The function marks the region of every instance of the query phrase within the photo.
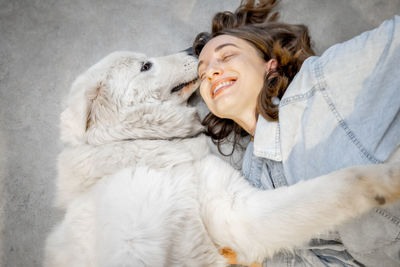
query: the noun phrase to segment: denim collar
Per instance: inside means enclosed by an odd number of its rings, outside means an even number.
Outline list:
[[[254,152],[253,152],[255,156],[260,157],[267,158],[276,161],[282,161],[281,151],[280,146],[280,128],[278,122],[273,122],[267,121],[259,114],[254,138]]]

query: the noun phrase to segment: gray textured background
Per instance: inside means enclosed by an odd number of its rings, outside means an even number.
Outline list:
[[[240,0],[189,0],[161,1],[151,0],[144,1],[128,0],[80,0],[61,1],[53,0],[0,0],[0,266],[41,266],[44,240],[49,231],[62,217],[62,213],[51,207],[54,194],[55,165],[56,158],[62,147],[58,138],[58,120],[63,101],[75,76],[113,50],[135,50],[154,56],[174,53],[191,45],[194,35],[200,31],[208,30],[212,15],[219,10],[235,10]],[[384,20],[400,13],[400,0],[281,0],[282,20],[295,23],[304,23],[309,26],[317,53],[321,53],[332,44],[346,40],[366,30],[374,28]]]

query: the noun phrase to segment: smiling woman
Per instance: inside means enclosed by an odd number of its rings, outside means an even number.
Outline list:
[[[210,111],[203,121],[209,135],[219,148],[229,135],[234,134],[233,151],[241,136],[251,135],[255,141],[249,143],[244,156],[242,170],[244,176],[254,186],[265,190],[294,184],[302,180],[310,179],[348,166],[383,163],[400,143],[400,100],[398,93],[400,78],[397,66],[400,59],[400,17],[383,23],[379,28],[365,33],[346,42],[333,46],[319,57],[314,56],[307,27],[279,22],[276,8],[278,1],[272,0],[251,1],[247,0],[234,12],[221,12],[214,15],[211,33],[199,33],[194,42],[194,49],[199,57],[198,73],[201,80],[200,93]],[[327,235],[322,239],[311,241],[307,249],[296,250],[294,255],[280,254],[265,264],[280,266],[289,262],[294,266],[361,266],[377,262],[386,266],[400,266],[400,257],[397,253],[400,249],[400,242],[397,238],[400,228],[392,226],[392,218],[400,218],[400,203],[393,208],[373,213],[358,221],[341,228],[340,232]]]
[[[310,39],[307,27],[303,25],[294,25],[277,22],[278,14],[272,10],[277,5],[277,1],[261,1],[260,5],[255,8],[253,1],[244,2],[234,13],[226,12],[216,14],[213,20],[212,33],[200,33],[194,42],[194,50],[199,56],[198,74],[201,79],[201,95],[211,111],[202,122],[207,126],[208,133],[217,144],[220,151],[220,146],[229,134],[234,133],[234,148],[240,137],[249,134],[254,136],[255,132],[256,121],[259,114],[269,121],[277,121],[279,100],[283,95],[288,85],[299,70],[305,59],[315,54],[310,44]],[[227,81],[231,82],[228,86],[219,84]],[[217,98],[221,93],[224,97]],[[232,90],[224,90],[232,87]]]
[[[244,129],[248,132],[254,134],[256,121],[255,106],[255,101],[261,90],[264,80],[265,73],[271,70],[271,61],[266,62],[260,57],[255,49],[245,41],[233,36],[225,35],[221,35],[211,40],[201,54],[199,58],[201,64],[199,64],[199,77],[201,77],[200,93],[209,108],[213,114],[221,118],[227,118],[235,121]]]

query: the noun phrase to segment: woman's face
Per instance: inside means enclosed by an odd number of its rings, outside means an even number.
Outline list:
[[[266,74],[267,64],[252,45],[246,41],[236,37],[228,35],[220,35],[210,40],[205,46],[199,56],[198,74],[201,80],[200,93],[211,112],[218,117],[232,119],[240,124],[247,124],[246,119],[249,115],[255,117],[255,113],[257,97],[263,87],[265,72]]]

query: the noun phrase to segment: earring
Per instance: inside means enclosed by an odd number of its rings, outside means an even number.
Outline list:
[[[280,103],[280,99],[279,98],[274,96],[274,97],[271,98],[271,102],[276,106],[278,106]]]

